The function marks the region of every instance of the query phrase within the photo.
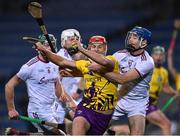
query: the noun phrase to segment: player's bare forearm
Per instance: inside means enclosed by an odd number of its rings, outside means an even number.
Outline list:
[[[15,86],[19,84],[21,81],[17,76],[13,76],[8,82],[5,86],[5,94],[6,100],[8,111],[13,110],[11,109],[15,109],[14,100],[14,90]]]
[[[106,57],[102,55],[91,51],[89,50],[84,49],[83,47],[80,47],[78,48],[80,52],[87,56],[87,57],[91,59],[97,63],[107,68],[109,70],[107,71],[112,71],[114,67],[114,62],[112,60],[105,58]]]
[[[60,71],[60,75],[63,77],[83,77],[82,72],[78,70],[74,69],[75,70],[70,70],[64,69]]]
[[[13,110],[11,109],[15,109],[14,100],[14,89],[13,89],[7,84],[5,87],[5,94],[6,100],[8,111]]]
[[[62,95],[64,94],[64,90],[59,80],[58,79],[55,85],[56,90],[55,93],[58,98]]]
[[[43,55],[46,56],[47,59],[52,62],[55,63],[55,64],[65,68],[76,69],[75,61],[71,61],[63,58],[63,57],[57,55],[51,51],[47,49],[39,42],[38,41],[35,45],[36,50],[40,50],[38,51],[42,52]]]
[[[67,92],[65,92],[65,95],[68,99],[68,101],[73,101],[73,99],[69,94],[68,96]]]
[[[49,60],[54,63],[58,65],[59,66],[68,68],[72,66],[70,65],[72,61],[67,60],[60,56],[59,56],[52,52],[48,50],[45,50],[44,52],[46,56],[48,59]]]
[[[122,74],[114,72],[111,72],[103,74],[104,77],[108,79],[112,82],[114,82],[120,84],[128,83],[129,82],[139,78],[140,76],[136,69],[132,69],[127,72]]]
[[[121,84],[125,83],[125,81],[123,77],[122,78],[122,74],[113,72],[110,72],[103,74],[103,76],[112,82],[116,83]]]
[[[119,92],[119,97],[122,98],[136,85],[136,82],[129,82],[124,84],[120,87]]]
[[[73,98],[65,92],[65,94],[68,99],[67,106],[73,110],[74,112],[77,106]]]
[[[13,109],[15,109],[14,100],[14,88],[12,84],[10,83],[12,82],[8,82],[5,86],[5,94],[6,100],[8,111],[9,111]]]

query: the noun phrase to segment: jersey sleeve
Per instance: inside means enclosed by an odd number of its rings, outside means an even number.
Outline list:
[[[16,75],[24,81],[25,81],[30,77],[31,71],[31,67],[25,64],[24,64]]]
[[[120,60],[121,60],[121,59],[127,52],[127,50],[125,49],[121,50],[120,50],[114,53],[113,56],[116,58],[114,59]]]
[[[150,72],[153,71],[154,67],[154,63],[152,59],[148,59],[150,60],[144,60],[136,64],[135,68],[140,75],[141,77]]]
[[[117,61],[115,57],[111,55],[107,55],[109,56],[106,56],[106,58],[112,60],[114,62],[116,62]]]

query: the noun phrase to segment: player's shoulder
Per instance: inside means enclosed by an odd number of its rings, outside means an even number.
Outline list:
[[[49,62],[50,67],[51,67],[56,70],[59,70],[60,67],[57,65],[51,62]]]
[[[141,55],[141,60],[144,61],[148,61],[146,62],[150,63],[154,64],[153,58],[151,57],[147,51],[143,51],[145,52]]]
[[[33,58],[28,61],[24,66],[30,67],[37,63],[39,60],[39,58],[37,56]]]
[[[72,60],[72,58],[68,52],[65,48],[61,48],[57,53],[57,55],[58,55],[69,60]]]
[[[168,71],[165,67],[161,67],[161,71],[164,73],[168,73]]]
[[[120,50],[114,53],[113,56],[118,60],[122,58],[123,58],[129,54],[127,50],[125,49],[121,49],[123,50]]]
[[[64,48],[60,48],[58,52],[56,53],[59,54],[64,53],[66,50]]]
[[[106,58],[110,58],[110,59],[115,57],[112,55],[108,55],[104,57]]]
[[[108,59],[109,59],[115,62],[116,61],[118,60],[114,57],[116,56],[111,55],[107,55],[107,56],[104,57]]]
[[[139,66],[145,69],[154,69],[154,62],[152,58],[149,54],[148,52],[144,51],[144,53],[143,53],[139,56],[138,57],[140,58],[136,60],[138,66]]]
[[[126,49],[122,49],[118,51],[113,54],[121,54],[128,53],[128,50]]]
[[[60,56],[64,56],[65,52],[66,52],[64,48],[60,48],[58,52],[56,54]]]

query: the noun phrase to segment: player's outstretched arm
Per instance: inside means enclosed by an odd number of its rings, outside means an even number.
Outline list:
[[[73,46],[77,46],[74,48],[76,48],[83,54],[92,60],[99,64],[103,66],[108,70],[106,71],[112,71],[114,68],[114,62],[110,59],[109,59],[102,55],[92,51],[86,49],[81,46],[80,43],[77,44]]]
[[[44,47],[40,42],[37,42],[35,45],[36,50],[37,50],[43,53],[43,55],[45,55],[48,59],[50,61],[56,64],[57,65],[61,66],[61,67],[73,69],[76,68],[75,61],[71,61],[64,58],[58,55],[57,55]]]
[[[13,118],[19,116],[19,113],[15,110],[14,99],[14,89],[17,85],[21,83],[22,81],[19,77],[15,75],[16,76],[14,76],[6,83],[5,88],[5,96],[8,110],[8,114],[10,118]]]
[[[71,108],[74,112],[76,108],[76,105],[72,97],[66,93],[61,84],[59,80],[56,82],[56,95],[59,99],[60,101],[64,102],[69,106],[67,107]]]
[[[82,48],[84,47],[79,46],[78,48],[80,52],[81,52],[89,58],[96,62],[97,63],[101,65],[110,69],[113,69],[114,67],[114,62],[111,60],[107,58],[104,58],[106,57],[102,55],[95,52],[93,52],[89,50]]]
[[[60,73],[61,77],[82,77],[83,76],[81,71],[77,70],[72,70],[74,71],[67,69],[62,69],[64,70],[60,70]]]
[[[61,80],[57,80],[55,86],[55,93],[58,98],[64,95],[65,92],[60,81]]]
[[[122,74],[121,73],[111,72],[105,73],[103,76],[112,82],[114,82],[120,84],[124,84],[128,82],[132,81],[139,78],[140,76],[137,70],[136,69],[132,69],[127,72]]]
[[[129,83],[125,83],[119,87],[119,98],[123,98],[136,84],[136,82],[127,82]]]

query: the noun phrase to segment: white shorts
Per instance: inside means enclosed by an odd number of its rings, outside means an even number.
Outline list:
[[[149,97],[145,97],[147,98],[137,99],[139,100],[122,99],[118,101],[114,111],[112,119],[117,120],[118,120],[119,115],[120,116],[127,115],[129,117],[137,115],[140,115],[145,117],[146,115],[147,106],[148,106]]]

